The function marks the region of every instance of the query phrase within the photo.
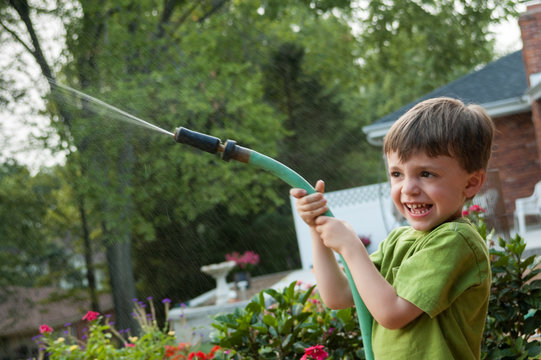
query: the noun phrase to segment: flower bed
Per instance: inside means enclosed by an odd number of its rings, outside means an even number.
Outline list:
[[[189,342],[177,343],[175,339],[175,334],[171,329],[170,325],[167,321],[164,327],[160,328],[155,318],[154,305],[151,298],[147,298],[151,313],[146,312],[146,303],[134,301],[134,315],[141,329],[141,336],[132,336],[130,329],[117,331],[108,317],[93,311],[89,311],[81,318],[88,323],[86,334],[82,340],[70,335],[70,324],[66,324],[61,336],[52,328],[46,324],[40,325],[40,335],[35,338],[40,348],[38,359],[67,360],[93,359],[98,360],[134,359],[157,360],[169,359],[174,360],[201,360],[214,359],[220,349],[217,345],[208,352],[202,351],[199,343],[193,345]],[[170,299],[163,299],[163,303],[165,307],[166,317],[169,310]]]

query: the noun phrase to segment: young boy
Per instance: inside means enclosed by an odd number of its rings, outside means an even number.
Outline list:
[[[461,217],[464,202],[474,197],[483,184],[491,150],[494,127],[490,118],[480,106],[464,104],[452,98],[435,98],[418,104],[399,119],[390,129],[384,140],[384,152],[387,162],[394,205],[411,226],[396,228],[380,245],[378,250],[370,256],[350,225],[336,218],[322,216],[328,209],[323,194],[325,185],[321,180],[316,183],[316,193],[308,195],[303,189],[292,189],[290,193],[296,199],[296,208],[302,219],[309,225],[312,237],[314,270],[320,294],[326,305],[334,309],[353,306],[353,298],[346,278],[335,258],[333,251],[340,253],[348,266],[360,295],[374,319],[372,341],[375,359],[431,359],[479,359],[481,342],[487,313],[491,274],[486,244],[468,220]]]

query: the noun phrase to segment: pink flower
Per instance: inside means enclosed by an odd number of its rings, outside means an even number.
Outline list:
[[[126,342],[125,347],[135,347],[136,345],[132,343],[127,343]]]
[[[369,246],[371,244],[371,240],[369,236],[362,235],[358,235],[359,238],[365,247]]]
[[[328,353],[324,350],[324,346],[322,345],[314,345],[316,346],[306,348],[305,350],[305,354],[301,358],[301,360],[322,360],[327,359],[328,355]]]
[[[462,212],[462,216],[468,216],[469,215],[469,211],[467,210],[463,210]]]
[[[86,315],[81,319],[83,320],[92,321],[96,319],[97,319],[100,314],[97,312],[92,311],[88,311]]]
[[[252,265],[256,265],[259,263],[260,259],[259,255],[253,251],[247,251],[242,255],[238,252],[235,251],[225,256],[227,261],[234,261],[239,268],[244,269]]]
[[[45,334],[53,332],[53,328],[45,324],[44,324],[40,326],[39,330],[41,334]]]
[[[482,213],[486,212],[486,210],[480,206],[476,204],[471,206],[470,206],[469,210],[473,212],[482,212]]]

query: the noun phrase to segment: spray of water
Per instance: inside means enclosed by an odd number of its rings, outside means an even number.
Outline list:
[[[172,132],[168,131],[148,122],[134,116],[122,110],[103,101],[68,86],[64,85],[51,81],[51,86],[60,90],[70,93],[95,105],[99,107],[107,109],[113,111],[117,115],[116,118],[137,125],[171,136],[175,136]]]

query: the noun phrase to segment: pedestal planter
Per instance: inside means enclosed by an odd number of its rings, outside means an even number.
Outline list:
[[[234,273],[234,280],[236,285],[239,290],[243,288],[242,284],[238,284],[241,282],[245,282],[245,289],[249,289],[251,286],[251,275],[249,272],[245,271],[239,271]]]

